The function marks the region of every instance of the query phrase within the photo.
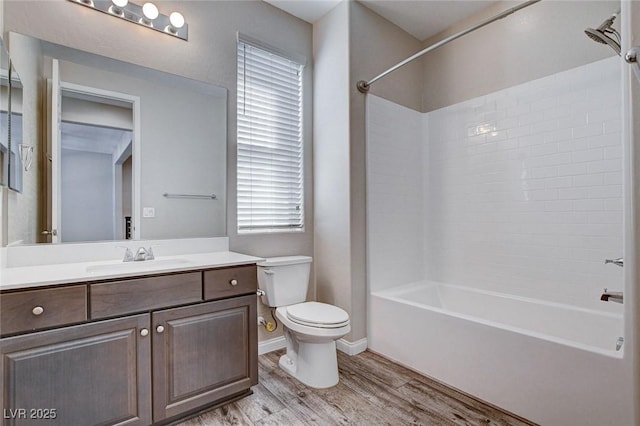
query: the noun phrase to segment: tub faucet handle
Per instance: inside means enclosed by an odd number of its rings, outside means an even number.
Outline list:
[[[605,264],[610,264],[610,263],[620,267],[622,267],[624,266],[624,262],[622,256],[621,258],[613,259],[605,259]]]

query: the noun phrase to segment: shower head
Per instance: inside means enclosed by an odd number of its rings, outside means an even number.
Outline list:
[[[591,28],[586,28],[585,33],[589,38],[596,42],[610,46],[619,55],[621,55],[620,36],[618,32],[612,27],[615,20],[619,13],[615,13],[609,18],[604,21],[600,26],[595,29]],[[609,36],[611,35],[615,36],[615,39]]]

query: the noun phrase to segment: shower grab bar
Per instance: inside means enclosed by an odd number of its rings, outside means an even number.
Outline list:
[[[407,64],[429,52],[438,48],[467,34],[496,21],[534,4],[542,0],[529,0],[502,12],[481,22],[444,39],[418,52],[368,81],[362,80],[358,81],[357,88],[361,93],[366,93],[369,91],[371,84],[391,73],[401,67]]]
[[[162,195],[166,198],[171,198],[192,199],[210,199],[214,200],[218,197],[214,194],[207,195],[191,194],[177,194],[165,193]]]

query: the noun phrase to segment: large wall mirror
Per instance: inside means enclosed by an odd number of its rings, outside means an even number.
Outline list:
[[[2,40],[0,40],[0,185],[7,186],[14,191],[21,192],[23,188],[22,179],[23,169],[30,170],[33,158],[33,146],[23,143],[22,134],[22,86],[19,75],[12,65],[8,52]]]
[[[18,73],[30,76],[22,79],[26,92],[28,80],[39,85],[37,90],[41,139],[35,194],[26,194],[25,199],[9,199],[9,218],[8,243],[69,242],[139,239],[210,237],[226,235],[226,113],[227,91],[223,88],[39,40],[12,32],[8,37]],[[23,217],[37,217],[34,223],[25,224]]]

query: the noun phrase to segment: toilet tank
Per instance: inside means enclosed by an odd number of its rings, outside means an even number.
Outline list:
[[[309,281],[310,269],[312,258],[307,256],[287,256],[283,257],[268,258],[261,262],[257,263],[258,268],[258,281],[259,287],[266,293],[262,298],[262,302],[271,307],[275,307],[291,305],[304,302],[306,299]]]

